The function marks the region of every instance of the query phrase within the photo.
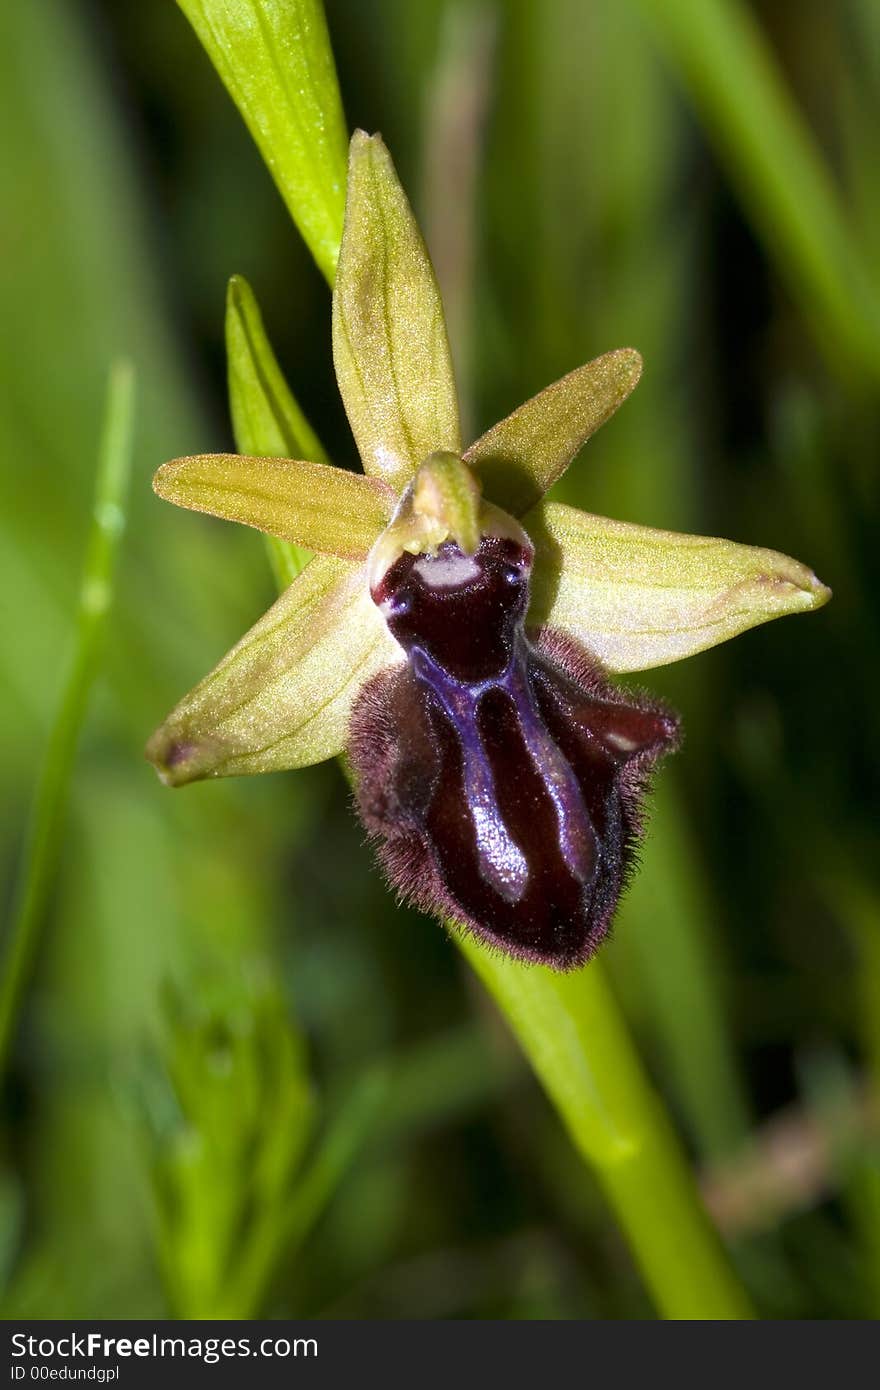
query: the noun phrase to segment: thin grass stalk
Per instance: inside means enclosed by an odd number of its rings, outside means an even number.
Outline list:
[[[91,525],[78,602],[72,660],[51,732],[31,811],[20,876],[0,973],[0,1076],[4,1071],[45,920],[64,828],[68,788],[91,689],[99,667],[100,641],[113,598],[116,562],[125,520],[125,503],[131,464],[134,393],[134,376],[131,364],[120,360],[110,369]]]

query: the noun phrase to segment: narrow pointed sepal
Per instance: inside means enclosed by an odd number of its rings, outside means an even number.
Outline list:
[[[532,510],[522,522],[536,547],[529,625],[545,625],[578,639],[609,671],[623,673],[665,665],[711,647],[773,618],[819,608],[832,596],[809,568],[782,553],[715,538],[678,534],[597,517],[563,505],[544,502]]]
[[[333,297],[333,352],[339,388],[366,473],[379,477],[402,491],[426,456],[437,450],[461,453],[458,408],[442,305],[428,253],[382,138],[356,131],[351,142],[345,225]]]
[[[321,556],[315,558],[265,615],[207,677],[184,698],[149,741],[146,752],[164,782],[173,786],[209,777],[262,773],[304,766],[338,755],[346,744],[350,711],[365,681],[400,661],[401,654],[369,596],[363,566]]]
[[[384,482],[320,463],[229,454],[207,454],[175,459],[159,467],[152,484],[157,495],[180,506],[251,526],[269,535],[318,552],[350,560],[364,559],[391,515],[396,495]]]
[[[481,437],[462,456],[479,473],[487,497],[516,516],[522,516],[565,471],[588,438],[606,422],[633,390],[641,376],[642,360],[637,350],[628,348],[611,351],[566,375],[525,403]]]

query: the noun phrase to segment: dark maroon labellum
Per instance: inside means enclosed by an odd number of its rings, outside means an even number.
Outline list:
[[[525,636],[532,551],[513,539],[485,536],[476,555],[467,557],[450,541],[434,556],[401,554],[372,592],[407,659],[406,664],[367,685],[353,713],[351,748],[362,820],[378,842],[380,859],[395,889],[425,910],[447,915],[506,953],[565,970],[587,962],[607,934],[640,826],[639,806],[652,765],[678,742],[678,721],[666,708],[615,689],[583,648],[549,629]]]

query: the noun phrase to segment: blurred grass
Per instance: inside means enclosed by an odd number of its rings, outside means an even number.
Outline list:
[[[17,889],[0,960],[0,1079],[5,1072],[7,1056],[39,943],[39,935],[51,895],[77,744],[100,657],[100,640],[113,597],[117,553],[124,526],[130,471],[133,427],[134,379],[130,363],[121,360],[110,369],[89,537],[75,618],[74,649],[57,714],[54,720],[35,793]]]
[[[258,539],[160,506],[147,485],[162,458],[231,443],[224,405],[222,305],[230,272],[249,274],[284,372],[336,460],[354,459],[330,375],[326,291],[297,245],[285,209],[181,15],[171,6],[119,7],[106,0],[46,1],[0,9],[0,182],[4,212],[0,363],[0,564],[6,639],[0,652],[0,828],[9,883],[21,848],[21,825],[60,685],[90,493],[89,475],[105,364],[124,347],[137,364],[140,403],[131,521],[102,680],[77,769],[50,933],[26,1007],[4,1103],[2,1205],[6,1314],[151,1316],[166,1306],[152,1237],[146,1135],[136,1111],[145,1041],[158,1046],[162,981],[183,981],[197,1002],[253,964],[276,978],[308,1038],[315,1085],[331,1099],[344,1097],[368,1059],[387,1057],[404,1080],[385,1102],[389,1130],[350,1171],[299,1260],[281,1261],[265,1308],[283,1315],[341,1307],[351,1316],[644,1316],[645,1304],[598,1203],[550,1124],[543,1100],[462,983],[453,951],[430,922],[389,909],[331,771],[165,794],[139,760],[150,727],[266,605],[271,589]],[[803,1057],[827,1042],[863,1081],[876,1045],[869,1005],[877,990],[877,679],[880,674],[875,286],[862,287],[878,254],[880,62],[872,0],[787,7],[710,5],[515,0],[481,6],[496,28],[475,211],[471,345],[475,431],[573,365],[627,342],[644,352],[646,375],[627,407],[595,438],[566,481],[566,500],[636,521],[730,535],[796,553],[836,589],[823,614],[756,633],[650,680],[683,710],[689,741],[663,783],[645,861],[610,948],[616,977],[657,1078],[701,1154],[729,1151],[747,1124],[803,1097]],[[418,187],[429,91],[451,5],[331,0],[327,10],[350,123],[383,130],[409,188]],[[748,1238],[740,1256],[769,1316],[845,1318],[870,1305],[880,1225],[875,1189],[834,1172],[818,1208],[780,1217],[769,1267],[763,1238]],[[487,1027],[493,1048],[483,1077],[465,1064]],[[734,19],[733,49],[693,39]],[[691,33],[658,33],[658,12],[670,27],[690,11]],[[858,899],[862,947],[853,946],[849,889]],[[851,1162],[873,1173],[871,1144]]]
[[[732,175],[800,305],[804,317],[815,326],[818,342],[831,367],[847,378],[853,371],[876,382],[880,350],[880,296],[874,267],[863,260],[858,237],[853,234],[824,160],[782,81],[769,46],[744,0],[636,0],[652,23],[729,164]]]

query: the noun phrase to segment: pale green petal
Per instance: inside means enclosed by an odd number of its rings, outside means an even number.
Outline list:
[[[831,593],[807,567],[781,553],[719,539],[671,533],[593,516],[560,504],[541,503],[522,520],[537,549],[529,624],[548,624],[579,639],[610,671],[627,672],[665,665],[715,645],[772,618],[822,607]]]
[[[486,496],[516,516],[522,516],[565,471],[588,438],[615,412],[635,387],[641,375],[642,360],[637,351],[627,348],[612,351],[573,371],[533,397],[482,436],[462,457],[478,471]]]
[[[209,454],[179,458],[163,464],[154,475],[153,488],[160,497],[175,504],[254,527],[270,535],[319,552],[351,560],[364,559],[382,529],[387,525],[396,498],[392,490],[379,480],[320,463],[274,458],[257,458],[233,454]]]
[[[252,774],[305,766],[338,755],[346,745],[350,710],[365,681],[402,657],[369,595],[363,566],[321,556],[315,558],[265,615],[207,677],[185,697],[151,739],[146,752],[165,782],[172,786],[207,777]]]
[[[357,131],[351,143],[345,224],[333,300],[333,352],[339,387],[365,471],[386,480],[400,492],[429,454],[443,449],[460,455],[461,446],[457,403],[442,305],[428,253],[382,138]]]

